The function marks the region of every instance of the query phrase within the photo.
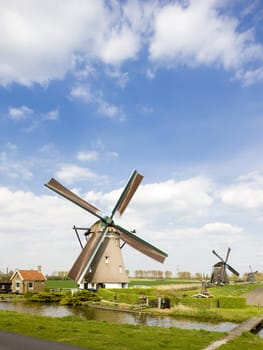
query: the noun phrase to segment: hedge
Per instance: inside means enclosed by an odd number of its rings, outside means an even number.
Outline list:
[[[236,309],[245,308],[246,306],[246,300],[245,298],[237,297],[221,297],[217,300],[219,300],[219,307],[221,308],[225,308]]]
[[[217,298],[177,298],[175,301],[175,305],[179,305],[179,304],[190,307],[195,308],[203,309],[214,308],[221,308],[238,309],[246,307],[246,300],[245,298],[237,297],[221,297]]]

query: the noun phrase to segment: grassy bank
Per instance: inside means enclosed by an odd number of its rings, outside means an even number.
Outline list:
[[[142,326],[116,324],[112,324],[105,322],[90,321],[74,317],[55,318],[25,314],[0,310],[0,329],[5,331],[17,333],[50,340],[96,350],[136,350],[140,349],[149,350],[157,350],[164,348],[168,350],[199,350],[203,349],[215,341],[224,337],[226,333],[218,333],[201,330],[186,330],[174,328],[165,328]],[[255,335],[245,332],[242,336],[220,347],[220,350],[248,350],[246,349],[261,350],[263,347],[263,339]]]
[[[168,350],[180,349],[195,350],[202,349],[210,343],[223,337],[225,333],[218,333],[201,330],[185,330],[174,328],[166,328],[142,326],[114,324],[110,324],[105,322],[90,321],[74,317],[54,318],[31,315],[4,311],[0,311],[0,329],[21,334],[30,335],[36,337],[74,345],[95,350],[136,350],[141,349],[148,350],[152,350],[164,348]]]

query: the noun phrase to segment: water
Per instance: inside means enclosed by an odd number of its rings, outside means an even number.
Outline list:
[[[236,324],[229,322],[223,322],[215,324],[206,322],[199,322],[187,320],[179,320],[166,316],[152,316],[141,313],[132,313],[85,307],[77,307],[63,306],[55,304],[29,303],[20,302],[0,302],[0,309],[3,310],[13,311],[54,317],[77,316],[90,320],[105,321],[112,323],[133,324],[163,327],[174,327],[186,329],[201,329],[218,332],[228,332],[234,328]]]

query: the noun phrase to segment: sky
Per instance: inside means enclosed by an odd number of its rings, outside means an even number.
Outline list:
[[[52,177],[101,210],[101,215],[109,215],[132,171],[136,170],[145,177],[122,217],[115,217],[116,223],[130,230],[135,229],[138,236],[166,252],[169,256],[162,265],[127,246],[122,249],[126,267],[131,273],[137,269],[172,271],[174,276],[181,271],[210,274],[213,266],[219,260],[212,253],[213,248],[223,259],[231,246],[229,264],[241,274],[251,269],[262,271],[263,245],[263,140],[262,136],[263,128],[263,5],[261,0],[173,0],[124,1],[60,0],[0,0],[0,271],[20,269],[35,269],[39,264],[46,275],[58,271],[68,271],[81,251],[72,226],[89,227],[96,220],[94,216],[46,188],[44,184]]]

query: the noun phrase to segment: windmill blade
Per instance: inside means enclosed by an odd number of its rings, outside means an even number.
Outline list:
[[[116,211],[118,211],[120,215],[122,215],[133,196],[141,182],[143,178],[143,176],[139,174],[136,170],[134,170],[127,184],[122,193],[113,210],[111,216],[112,219]]]
[[[86,201],[69,190],[52,177],[50,180],[45,186],[50,189],[59,194],[65,198],[76,204],[87,211],[101,219],[102,219],[102,217],[96,213],[100,210]]]
[[[231,249],[232,248],[228,248],[228,250],[226,256],[225,263],[227,263]]]
[[[129,245],[135,249],[157,261],[163,263],[163,262],[168,255],[164,252],[147,242],[143,240],[134,234],[127,230],[117,225],[113,225],[119,234],[121,239],[127,243]]]
[[[69,277],[77,282],[80,278],[82,279],[88,270],[95,256],[103,242],[107,232],[108,227],[107,224],[101,234],[91,234],[91,236],[81,252],[72,267],[68,274]]]
[[[239,276],[239,274],[235,269],[230,266],[231,265],[226,264],[226,266],[231,272],[237,276]]]
[[[212,250],[212,253],[218,257],[223,263],[225,261],[214,251],[216,250]]]
[[[225,284],[226,282],[226,269],[225,265],[222,265],[220,276],[221,282]]]

